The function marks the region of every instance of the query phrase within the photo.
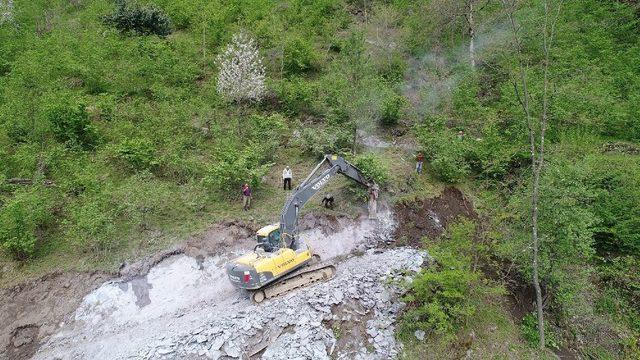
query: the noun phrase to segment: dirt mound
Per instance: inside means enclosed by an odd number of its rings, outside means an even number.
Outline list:
[[[465,217],[471,219],[479,218],[474,209],[472,204],[459,189],[452,187],[447,187],[440,196],[434,198],[398,203],[395,207],[395,212],[399,224],[396,230],[395,236],[401,244],[405,242],[413,246],[420,246],[422,237],[426,236],[433,239],[441,235],[450,223],[454,222],[458,217]]]
[[[28,359],[34,354],[43,338],[54,333],[65,319],[67,315],[75,310],[81,302],[83,296],[88,293],[113,276],[107,273],[98,272],[90,273],[53,273],[38,279],[9,288],[0,290],[0,317],[0,323],[3,327],[0,331],[0,358],[15,359]]]

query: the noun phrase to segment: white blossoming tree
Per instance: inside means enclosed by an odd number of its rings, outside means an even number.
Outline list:
[[[253,39],[243,33],[234,35],[231,42],[217,58],[217,63],[219,70],[217,86],[217,91],[223,96],[229,100],[236,102],[255,101],[260,101],[263,97],[266,91],[265,82],[265,71],[258,48]]]
[[[13,0],[0,0],[0,25],[10,22],[13,20]]]

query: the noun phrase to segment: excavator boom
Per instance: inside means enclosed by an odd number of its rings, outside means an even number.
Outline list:
[[[374,182],[366,178],[362,171],[348,162],[342,157],[334,155],[326,155],[323,160],[319,163],[304,181],[294,190],[292,194],[287,200],[282,210],[280,222],[280,232],[288,247],[297,239],[298,233],[298,221],[299,211],[309,200],[313,196],[325,186],[335,174],[341,174],[364,186],[369,187],[373,186]],[[329,165],[328,169],[321,172],[319,171],[325,163]]]
[[[335,274],[335,265],[328,263],[321,263],[317,254],[313,254],[312,249],[303,244],[298,237],[298,219],[301,208],[337,174],[341,174],[364,186],[370,187],[375,186],[374,182],[368,179],[361,171],[341,157],[333,155],[326,155],[324,159],[318,164],[307,178],[297,187],[286,201],[281,213],[279,224],[269,225],[258,231],[257,236],[258,243],[253,252],[235,259],[227,264],[227,272],[230,280],[235,286],[252,291],[252,297],[256,302],[260,302],[267,298],[273,297],[296,288],[310,284],[314,282],[327,280]],[[321,170],[325,163],[329,167]]]

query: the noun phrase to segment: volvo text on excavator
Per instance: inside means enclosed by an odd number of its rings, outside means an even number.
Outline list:
[[[336,174],[341,174],[370,189],[378,187],[358,169],[343,158],[335,155],[326,155],[310,174],[292,193],[285,203],[280,216],[280,222],[261,228],[256,235],[257,243],[253,252],[237,258],[229,262],[226,267],[227,273],[230,280],[235,286],[250,291],[252,299],[256,302],[260,302],[265,299],[274,297],[291,290],[312,283],[320,281],[326,281],[334,275],[336,270],[334,265],[321,262],[319,256],[313,253],[313,249],[299,238],[298,219],[301,208]],[[325,163],[329,166],[325,171],[320,172]]]

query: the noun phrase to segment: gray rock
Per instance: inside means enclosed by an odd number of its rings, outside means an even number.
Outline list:
[[[223,353],[221,351],[217,350],[210,350],[207,355],[208,358],[213,360],[217,360],[222,357]]]
[[[420,330],[416,330],[414,333],[414,335],[419,341],[423,341],[425,337],[426,333],[424,331]]]
[[[158,354],[163,355],[169,354],[174,352],[175,350],[171,348],[161,348],[157,350]]]

